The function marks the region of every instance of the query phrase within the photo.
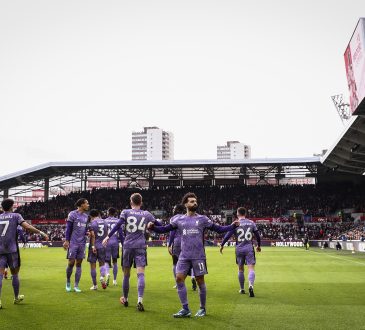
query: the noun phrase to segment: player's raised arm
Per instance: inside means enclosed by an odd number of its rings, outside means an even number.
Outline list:
[[[159,226],[154,223],[155,222],[150,222],[149,224],[148,222],[147,229],[148,229],[158,233],[166,233],[171,231],[177,228],[172,225],[173,224],[169,224],[164,226]]]
[[[234,233],[236,231],[232,230],[230,231],[228,231],[224,237],[221,243],[220,251],[221,255],[224,248],[224,245],[227,243],[230,238]]]
[[[160,221],[156,219],[152,213],[148,212],[147,221],[147,223],[151,222],[154,223],[155,226],[161,226],[163,225],[162,220]]]
[[[206,228],[213,231],[214,231],[218,233],[223,233],[227,232],[232,231],[239,225],[239,222],[237,221],[232,222],[232,224],[231,225],[223,226],[215,224],[207,217],[206,218],[207,223]]]
[[[124,212],[122,212],[120,220],[118,222],[109,233],[105,238],[102,243],[104,247],[106,246],[109,239],[111,237],[122,227],[125,223],[125,219],[123,213]]]
[[[25,229],[33,233],[40,234],[47,242],[48,240],[49,239],[47,234],[42,231],[41,231],[24,221],[24,222],[21,223],[21,226]]]

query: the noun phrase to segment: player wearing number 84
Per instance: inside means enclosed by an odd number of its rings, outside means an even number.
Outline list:
[[[151,213],[141,209],[142,203],[142,196],[138,193],[133,193],[130,198],[131,209],[126,209],[121,212],[120,219],[118,222],[103,241],[103,245],[106,246],[109,239],[111,237],[123,226],[125,230],[122,258],[122,266],[124,275],[123,284],[123,294],[119,301],[126,307],[128,306],[129,283],[130,275],[130,270],[133,264],[137,269],[137,278],[138,294],[137,311],[144,311],[143,299],[145,284],[144,270],[147,263],[146,240],[145,235],[147,224],[151,222],[157,225],[160,225]]]

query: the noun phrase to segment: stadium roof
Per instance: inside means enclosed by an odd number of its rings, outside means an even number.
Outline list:
[[[337,171],[363,175],[365,172],[365,116],[353,116],[344,131],[333,146],[327,152],[322,159],[322,163],[333,170]]]
[[[264,176],[270,174],[274,176],[281,173],[284,175],[292,171],[303,176],[316,172],[316,167],[321,165],[319,157],[309,157],[307,158],[273,158],[238,160],[178,160],[156,161],[91,161],[69,162],[53,162],[43,164],[4,176],[0,177],[0,190],[8,189],[19,186],[30,184],[37,186],[37,181],[40,180],[71,176],[81,178],[96,176],[104,176],[115,179],[132,178],[136,178],[141,177],[147,179],[152,177],[156,179],[198,179],[203,176],[212,178],[221,177],[227,178],[231,175],[239,176],[251,174],[251,175]],[[39,183],[38,186],[43,186],[43,183]]]

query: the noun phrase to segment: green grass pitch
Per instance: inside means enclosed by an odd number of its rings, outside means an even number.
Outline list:
[[[122,274],[119,270],[117,287],[111,286],[105,290],[90,291],[91,281],[88,263],[84,261],[80,286],[82,293],[65,293],[65,272],[66,264],[65,253],[61,248],[35,249],[21,250],[22,266],[20,274],[21,286],[20,293],[25,295],[25,301],[20,305],[12,305],[13,296],[11,280],[3,280],[2,302],[4,307],[0,312],[0,329],[176,329],[346,329],[365,329],[365,254],[314,249],[307,251],[297,248],[283,248],[265,247],[257,257],[255,292],[256,298],[238,294],[237,268],[234,261],[234,248],[225,248],[223,256],[219,254],[218,248],[206,248],[209,273],[206,277],[207,289],[207,317],[199,319],[173,319],[172,315],[181,308],[174,285],[171,268],[172,262],[166,248],[149,248],[144,303],[146,311],[142,313],[136,311],[135,306],[137,298],[136,273],[132,270],[129,302],[130,306],[126,308],[119,304],[122,279]],[[189,304],[194,314],[199,307],[199,294],[191,290],[191,280],[187,281]]]

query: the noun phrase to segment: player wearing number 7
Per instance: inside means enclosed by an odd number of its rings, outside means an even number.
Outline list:
[[[133,264],[137,269],[138,296],[137,309],[139,311],[144,311],[143,298],[145,285],[144,270],[147,263],[147,254],[146,249],[147,247],[145,235],[147,224],[150,222],[160,225],[151,213],[140,209],[142,205],[142,196],[138,193],[133,193],[130,198],[131,209],[126,209],[121,212],[120,219],[114,227],[103,241],[103,245],[106,246],[108,241],[120,228],[123,224],[125,231],[122,258],[122,266],[124,275],[123,284],[123,295],[120,299],[120,301],[126,308],[128,305],[129,284],[130,274],[130,270]]]
[[[39,234],[46,240],[48,240],[48,236],[43,232],[28,224],[19,213],[13,213],[14,200],[7,198],[2,201],[1,205],[5,213],[0,214],[0,309],[2,309],[1,298],[2,282],[5,269],[8,265],[12,275],[12,283],[14,294],[14,304],[19,304],[24,299],[24,295],[19,295],[19,287],[20,285],[18,275],[20,268],[20,257],[17,239],[17,229],[18,225],[31,232]]]
[[[204,275],[208,273],[206,265],[206,257],[204,247],[204,231],[208,229],[219,233],[223,233],[234,229],[239,222],[235,222],[228,226],[221,226],[214,224],[208,217],[195,213],[198,207],[197,196],[193,193],[188,193],[182,198],[182,202],[188,211],[186,215],[177,216],[172,218],[168,226],[155,227],[152,223],[147,227],[159,233],[171,231],[177,229],[181,237],[181,251],[176,268],[176,273],[177,291],[183,308],[173,316],[177,318],[191,317],[191,313],[188,305],[187,292],[185,284],[185,280],[192,267],[199,287],[200,308],[195,315],[197,317],[202,317],[206,315],[206,287],[204,279]]]
[[[255,224],[252,220],[245,218],[246,214],[246,209],[243,207],[239,207],[237,210],[237,215],[239,223],[239,226],[234,229],[234,230],[227,232],[221,244],[220,252],[222,253],[225,244],[233,234],[236,238],[236,262],[238,266],[238,278],[240,286],[239,293],[243,294],[245,293],[244,286],[244,265],[246,264],[248,268],[249,289],[249,293],[250,297],[254,297],[254,293],[253,289],[255,278],[255,271],[254,269],[256,262],[254,247],[252,243],[253,234],[255,235],[257,243],[256,251],[258,252],[262,251],[260,246],[261,242],[259,233]]]

